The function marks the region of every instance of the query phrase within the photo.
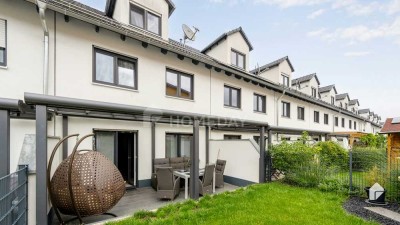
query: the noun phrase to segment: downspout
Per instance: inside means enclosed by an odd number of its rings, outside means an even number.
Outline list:
[[[43,94],[46,95],[48,94],[48,87],[49,67],[49,33],[46,21],[45,14],[47,6],[47,4],[41,1],[37,1],[37,5],[39,10],[39,15],[41,22],[44,34],[44,53],[43,72]]]
[[[276,103],[276,126],[279,127],[279,102],[281,99],[285,94],[287,90],[288,89],[291,87],[284,87],[284,89],[281,96],[277,98]]]

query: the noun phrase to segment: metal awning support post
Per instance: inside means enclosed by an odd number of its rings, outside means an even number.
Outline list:
[[[153,121],[151,123],[151,148],[152,164],[151,162],[152,168],[152,173],[156,172],[154,170],[155,148],[156,150],[155,135],[156,123],[157,122]]]
[[[199,173],[199,119],[198,121],[197,119],[193,121],[193,146],[191,152],[190,159],[191,163],[190,170],[191,177],[190,182],[190,197],[193,199],[197,200],[199,197],[199,187],[198,183]]]
[[[260,129],[260,146],[259,144],[260,150],[259,167],[259,183],[265,183],[266,173],[265,175],[266,170],[265,161],[266,161],[265,154],[265,128],[263,125]]]
[[[268,151],[267,158],[267,165],[268,169],[267,180],[268,182],[272,181],[272,162],[271,153],[270,151],[272,147],[272,131],[269,127],[268,129],[268,142],[267,147]]]
[[[10,115],[8,110],[0,110],[0,163],[0,177],[6,176],[10,174]]]
[[[206,164],[210,163],[209,162],[209,157],[210,141],[210,126],[206,126],[206,156],[205,154],[206,160]]]
[[[40,105],[36,105],[36,191],[36,224],[47,225],[48,223],[47,218],[47,184],[46,186],[47,181],[46,177],[47,167],[47,107]]]
[[[68,118],[67,116],[63,116],[62,119],[62,133],[63,137],[61,138],[68,136]],[[63,153],[63,159],[66,159],[68,156],[68,141],[64,141],[62,145]]]

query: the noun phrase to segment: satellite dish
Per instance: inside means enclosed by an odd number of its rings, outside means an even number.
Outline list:
[[[185,24],[183,24],[182,27],[184,34],[184,43],[186,43],[186,40],[195,41],[195,36],[198,31],[199,33],[199,29],[195,27],[192,27],[196,30],[194,32],[190,27]]]

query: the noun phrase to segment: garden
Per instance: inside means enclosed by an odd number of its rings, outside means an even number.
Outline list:
[[[363,189],[377,182],[387,189],[387,199],[396,203],[399,199],[400,187],[398,179],[399,174],[397,164],[387,159],[386,152],[384,145],[386,140],[379,135],[370,135],[361,139],[359,143],[350,151],[331,141],[312,144],[307,133],[304,133],[300,140],[290,143],[285,141],[272,147],[268,153],[272,157],[274,173],[279,173],[281,179],[271,183],[251,185],[232,192],[227,192],[212,196],[206,196],[197,201],[190,200],[182,203],[171,204],[154,211],[141,211],[124,220],[108,223],[117,225],[134,224],[272,224],[276,225],[285,224],[379,224],[369,219],[373,218],[385,224],[378,218],[368,215],[362,218],[349,214],[348,212],[363,216],[353,211],[354,209],[351,196],[367,197]]]

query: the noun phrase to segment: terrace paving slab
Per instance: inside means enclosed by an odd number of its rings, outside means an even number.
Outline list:
[[[400,214],[391,210],[386,209],[381,207],[363,207],[366,209],[373,212],[386,217],[398,222],[400,222]]]

